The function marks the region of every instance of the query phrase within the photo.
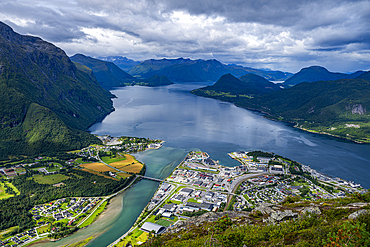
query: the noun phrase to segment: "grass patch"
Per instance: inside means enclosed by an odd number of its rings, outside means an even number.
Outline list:
[[[2,240],[12,235],[17,232],[19,227],[18,226],[14,226],[14,227],[9,228],[0,232],[0,239]]]
[[[5,183],[0,182],[0,200],[2,199],[6,199],[14,196],[14,194],[8,194],[6,191],[7,187],[13,190],[16,194],[16,195],[20,195],[20,191],[11,183],[6,181]]]
[[[170,221],[163,219],[159,219],[156,223],[156,224],[166,227],[168,227],[172,224],[174,223],[171,221]]]
[[[91,236],[93,237],[90,237],[84,240],[71,244],[69,244],[62,247],[82,247],[89,243],[89,242],[95,238],[95,236]]]
[[[40,184],[54,184],[59,183],[69,178],[68,176],[61,174],[54,174],[50,175],[35,175],[32,177],[34,181]]]
[[[91,161],[83,161],[82,158],[77,158],[76,161],[76,163],[80,164],[84,164],[91,163]]]
[[[126,160],[126,159],[125,155],[119,156],[118,154],[116,157],[108,156],[104,156],[100,158],[106,163],[109,164],[116,162],[119,162],[125,160]]]
[[[116,173],[117,177],[123,178],[124,179],[131,176],[131,175],[126,173],[120,172],[121,173]]]
[[[119,247],[123,247],[126,246],[126,245],[129,241],[133,246],[137,246],[138,244],[143,243],[147,241],[148,237],[149,234],[140,230],[137,229],[133,231],[132,234],[131,234],[125,238],[115,246]]]
[[[198,202],[197,200],[193,198],[189,198],[187,202],[199,203]]]
[[[15,196],[11,194],[7,194],[6,191],[5,185],[2,183],[0,183],[0,200],[9,198]]]
[[[82,228],[85,227],[93,223],[97,217],[98,216],[103,212],[107,204],[107,201],[106,201],[102,203],[99,207],[85,222],[78,227]]]
[[[40,234],[47,233],[50,227],[47,225],[40,227],[36,229],[38,234]]]

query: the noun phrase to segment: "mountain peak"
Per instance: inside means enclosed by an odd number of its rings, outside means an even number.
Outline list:
[[[329,71],[325,68],[320,66],[312,66],[310,67],[304,68],[302,69],[284,82],[284,87],[288,88],[303,82],[325,81],[335,80],[342,79],[350,79],[354,78],[358,76],[357,72],[353,74],[335,73]]]
[[[309,66],[311,67],[306,67],[301,69],[300,71],[314,70],[319,71],[325,72],[329,72],[325,67],[319,66]]]
[[[77,54],[69,58],[73,61],[79,63],[88,67],[92,70],[98,81],[101,86],[106,89],[110,89],[113,87],[121,86],[125,86],[125,82],[131,82],[134,78],[130,75],[111,62],[101,60],[83,55],[84,54]]]

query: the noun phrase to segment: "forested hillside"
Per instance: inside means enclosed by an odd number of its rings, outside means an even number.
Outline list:
[[[120,87],[125,86],[125,83],[133,82],[134,78],[133,77],[119,68],[113,63],[93,58],[81,54],[77,54],[73,56],[72,55],[71,60],[73,61],[86,66],[92,70],[98,81],[101,86],[106,89],[110,89],[114,87]]]
[[[0,97],[1,106],[0,111],[0,157],[5,158],[12,154],[33,154],[45,148],[52,150],[69,149],[71,145],[80,146],[91,142],[100,142],[96,138],[78,130],[85,130],[97,120],[102,118],[113,110],[111,94],[102,88],[92,76],[77,68],[70,60],[64,51],[51,44],[36,37],[19,35],[8,26],[0,22],[0,88],[2,93]],[[59,131],[55,130],[56,126],[64,126]]]
[[[226,74],[221,77],[214,85],[194,90],[191,93],[201,96],[209,97],[232,102],[242,99],[248,98],[273,92],[281,89],[279,85],[270,82],[264,78],[254,74],[247,74],[243,76],[239,79],[230,74]]]

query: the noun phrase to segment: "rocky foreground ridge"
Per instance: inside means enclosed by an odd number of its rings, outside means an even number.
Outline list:
[[[152,237],[144,246],[263,246],[370,246],[370,197],[368,193],[364,195],[357,195],[347,198],[314,202],[310,201],[298,201],[288,202],[291,198],[281,204],[274,204],[264,203],[251,212],[240,211],[210,212],[182,221],[167,229],[164,234]]]

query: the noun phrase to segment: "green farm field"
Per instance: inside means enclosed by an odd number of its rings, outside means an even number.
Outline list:
[[[54,184],[62,182],[64,180],[68,179],[69,177],[65,175],[61,174],[53,174],[51,175],[36,175],[32,177],[34,180],[36,182],[40,184]]]

